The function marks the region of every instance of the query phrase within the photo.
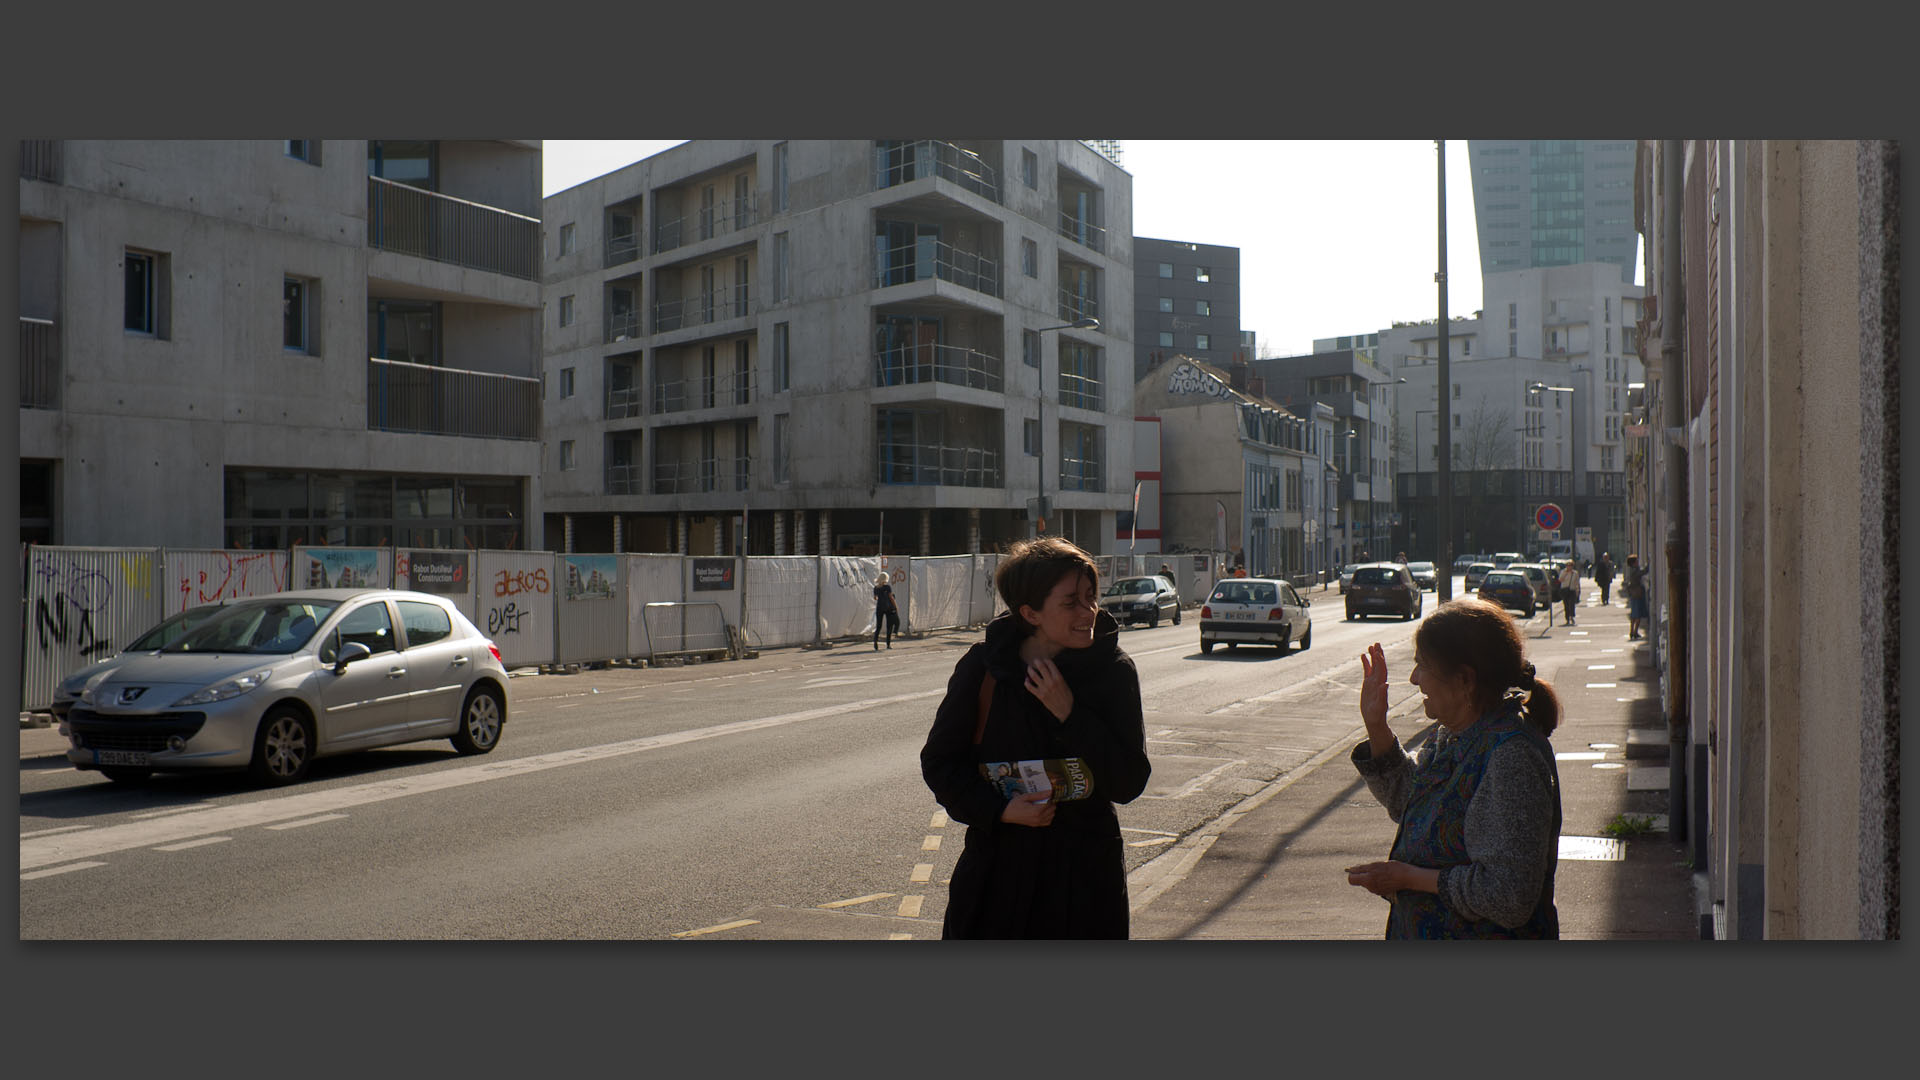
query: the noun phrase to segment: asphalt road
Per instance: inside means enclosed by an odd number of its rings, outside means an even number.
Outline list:
[[[123,788],[52,761],[22,763],[20,933],[21,939],[935,939],[965,827],[948,822],[919,778],[917,754],[954,662],[978,632],[937,635],[876,653],[862,643],[818,651],[779,650],[748,661],[516,678],[502,746],[486,758],[458,758],[441,742],[320,760],[309,780],[286,790],[257,791],[235,776],[160,776],[143,788]],[[1358,654],[1380,640],[1402,673],[1410,667],[1412,624],[1390,619],[1344,623],[1337,592],[1316,593],[1314,647],[1285,654],[1256,646],[1199,654],[1196,620],[1124,632],[1122,642],[1141,670],[1153,778],[1145,796],[1119,810],[1134,871],[1278,776],[1357,733]],[[1416,692],[1402,681],[1393,691],[1395,704]]]

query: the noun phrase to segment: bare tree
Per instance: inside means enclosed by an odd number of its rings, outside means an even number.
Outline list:
[[[1462,424],[1453,442],[1453,464],[1460,469],[1469,473],[1510,467],[1513,459],[1513,417],[1493,407],[1485,397],[1478,399]]]

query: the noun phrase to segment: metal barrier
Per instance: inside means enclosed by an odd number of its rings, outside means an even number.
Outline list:
[[[369,430],[407,432],[532,441],[538,439],[540,381],[536,378],[466,371],[370,357],[367,375],[367,422]]]
[[[874,355],[874,386],[884,386],[938,382],[999,392],[1004,386],[1004,364],[1000,358],[970,348],[942,345],[908,345],[877,351]]]
[[[650,661],[662,656],[670,656],[732,652],[735,646],[732,628],[725,619],[721,605],[716,602],[691,603],[657,601],[645,603],[642,621],[644,651],[641,656]]]
[[[378,177],[368,176],[368,243],[372,247],[537,282],[539,274],[540,223],[538,219],[424,190]]]

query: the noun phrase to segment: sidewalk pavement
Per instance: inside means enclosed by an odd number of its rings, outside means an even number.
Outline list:
[[[1684,847],[1666,834],[1668,746],[1647,642],[1627,640],[1624,606],[1598,607],[1598,589],[1583,581],[1585,596],[1571,627],[1540,612],[1521,625],[1529,657],[1562,698],[1564,720],[1553,736],[1562,793],[1563,821],[1555,895],[1563,939],[1612,940],[1693,939],[1700,935],[1693,880]],[[1396,828],[1347,759],[1353,746],[1365,737],[1355,697],[1352,736],[1267,786],[1129,877],[1134,907],[1131,931],[1134,939],[1377,939],[1385,932],[1387,901],[1346,882],[1345,866],[1387,858]],[[1421,714],[1417,690],[1389,714],[1396,733],[1410,750],[1430,738],[1436,725]],[[1407,690],[1411,646],[1388,652],[1396,701]],[[1620,816],[1651,821],[1652,830],[1622,841],[1603,830]]]

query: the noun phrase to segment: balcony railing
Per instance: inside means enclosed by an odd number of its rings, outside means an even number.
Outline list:
[[[610,387],[607,392],[606,409],[606,419],[622,419],[641,416],[643,401],[641,387],[628,385],[621,387]]]
[[[530,281],[538,279],[540,244],[540,220],[379,178],[368,176],[368,242],[371,247],[465,267],[499,273]]]
[[[536,441],[539,436],[539,379],[461,370],[372,358],[368,359],[367,424],[373,430]]]
[[[998,263],[979,254],[960,250],[932,237],[916,237],[914,243],[878,251],[875,287],[880,288],[926,280],[939,279],[991,296],[999,296]]]
[[[636,309],[619,311],[609,311],[606,322],[605,342],[609,344],[638,337],[640,333],[640,312]]]
[[[1079,294],[1064,288],[1059,291],[1058,317],[1064,321],[1073,322],[1085,317],[1098,317],[1100,305],[1097,296]]]
[[[698,241],[712,239],[752,226],[758,219],[757,194],[742,199],[729,197],[708,208],[699,208],[689,214],[656,224],[653,251],[658,254]]]
[[[21,178],[54,182],[58,181],[59,151],[59,140],[20,140],[20,174]]]
[[[977,154],[949,142],[934,140],[922,140],[887,148],[876,148],[876,189],[883,189],[931,176],[942,178],[996,203],[1000,201],[999,184],[995,170]]]
[[[1105,490],[1102,471],[1102,461],[1095,459],[1062,458],[1058,485],[1062,491],[1075,490],[1093,492],[1101,492]]]
[[[882,350],[875,353],[874,386],[887,386],[935,382],[995,391],[1003,390],[1004,364],[1002,359],[968,348],[943,345],[916,345]]]
[[[60,407],[61,359],[58,326],[52,320],[21,317],[19,321],[19,340],[20,408],[56,409]]]
[[[644,494],[643,485],[643,474],[640,466],[631,464],[609,464],[606,468],[606,493],[612,495],[633,495]]]
[[[948,486],[980,488],[999,488],[1003,486],[998,453],[988,449],[972,447],[952,447],[938,444],[882,443],[879,447],[878,470],[879,482],[883,484]]]
[[[654,494],[671,494],[725,491],[744,491],[750,489],[752,458],[743,456],[730,458],[710,458],[679,462],[657,463],[654,472]],[[722,486],[723,481],[731,482],[731,487]]]
[[[1104,251],[1106,229],[1062,210],[1060,215],[1059,234],[1095,251]]]
[[[718,407],[724,405],[743,405],[752,403],[753,378],[751,372],[726,371],[710,376],[699,376],[656,383],[653,389],[653,412],[663,414]]]
[[[753,301],[751,287],[736,286],[677,300],[664,301],[654,304],[654,332],[661,333],[752,315],[758,310]]]
[[[1061,405],[1094,410],[1104,409],[1103,384],[1098,378],[1061,371],[1058,377],[1058,392]]]
[[[639,255],[639,245],[637,235],[630,232],[609,236],[606,247],[605,265],[609,267],[636,260]]]

